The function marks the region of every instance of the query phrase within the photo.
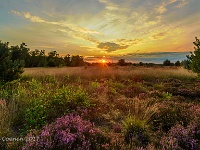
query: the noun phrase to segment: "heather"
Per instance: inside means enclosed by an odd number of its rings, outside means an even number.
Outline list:
[[[199,90],[200,84],[199,79],[196,74],[189,72],[183,68],[175,67],[139,67],[131,66],[119,67],[100,66],[96,67],[84,67],[70,68],[66,67],[60,68],[26,68],[21,78],[12,82],[2,83],[0,87],[0,149],[85,149],[141,149],[145,150],[174,149],[181,149],[192,150],[199,149],[199,132],[200,122]],[[2,140],[2,137],[19,137],[33,140],[15,141],[8,141]]]

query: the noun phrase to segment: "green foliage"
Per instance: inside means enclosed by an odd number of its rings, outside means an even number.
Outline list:
[[[100,86],[99,82],[95,81],[93,82],[91,82],[90,84],[90,88],[93,92],[94,91],[100,87]]]
[[[22,73],[23,73],[24,61],[19,59],[13,59],[12,61],[12,55],[13,49],[9,47],[9,43],[2,43],[0,40],[0,81],[5,82],[14,80],[19,78]]]
[[[3,86],[0,90],[0,99],[5,99],[8,103],[12,100],[15,106],[12,110],[13,111],[11,121],[12,123],[11,128],[15,129],[18,133],[22,134],[26,134],[28,132],[32,129],[39,129],[48,123],[53,121],[57,118],[67,114],[67,113],[75,111],[81,108],[87,108],[91,105],[88,94],[80,87],[66,86],[67,85],[59,86],[53,77],[47,76],[45,80],[41,80],[41,81],[33,79],[26,81],[20,82],[22,83],[17,82],[12,84],[7,84]],[[0,105],[1,108],[1,102]]]
[[[24,118],[25,122],[25,127],[26,131],[30,130],[31,129],[38,129],[42,127],[46,124],[46,106],[44,104],[43,100],[33,99],[26,110],[25,109],[25,114]]]
[[[169,100],[171,99],[172,95],[171,93],[167,92],[163,92],[163,98]]]
[[[139,120],[141,119],[134,117],[130,116],[126,118],[123,122],[123,124],[125,128],[125,142],[130,145],[130,148],[133,148],[133,145],[140,146],[145,146],[143,147],[147,146],[150,141],[148,131],[148,127],[145,120]]]
[[[195,40],[196,38],[196,41],[192,43],[196,46],[194,47],[195,51],[193,53],[192,51],[190,56],[188,55],[187,54],[188,61],[187,59],[188,63],[188,67],[189,65],[188,69],[191,69],[193,72],[198,73],[199,76],[200,70],[200,41],[196,36]]]
[[[183,60],[181,63],[182,66],[186,69],[191,70],[189,63],[190,64],[191,63],[190,60],[186,59],[188,60]]]

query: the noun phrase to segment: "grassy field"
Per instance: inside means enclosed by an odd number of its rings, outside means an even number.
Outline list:
[[[154,67],[150,68],[144,67],[102,67],[49,68],[26,68],[21,79],[0,86],[0,149],[72,149],[104,149],[157,150],[162,149],[166,150],[175,149],[181,149],[192,150],[200,148],[200,107],[199,103],[200,97],[200,82],[196,75],[182,68],[168,67]]]

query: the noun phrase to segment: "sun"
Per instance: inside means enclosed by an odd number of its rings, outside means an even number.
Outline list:
[[[106,60],[102,59],[101,62],[102,63],[106,63]]]

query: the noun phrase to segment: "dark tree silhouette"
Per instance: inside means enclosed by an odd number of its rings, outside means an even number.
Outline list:
[[[83,57],[78,55],[74,56],[72,56],[70,66],[74,67],[77,66],[83,66],[84,64]]]
[[[181,66],[181,62],[179,60],[175,62],[175,66]]]
[[[11,47],[10,49],[8,41],[7,43],[2,43],[0,40],[0,81],[3,82],[11,81],[19,78],[22,73],[23,73],[24,61],[24,60],[19,59],[22,58],[20,55],[16,56],[16,57],[14,60],[12,53],[13,53],[13,47]],[[15,46],[14,50],[16,50],[17,51],[19,47],[17,46]]]
[[[126,65],[125,60],[126,59],[122,59],[118,60],[118,65],[123,66],[125,66]]]
[[[166,59],[163,63],[164,66],[171,66],[171,64],[170,60]]]
[[[195,49],[193,53],[192,51],[190,57],[188,54],[187,56],[188,60],[187,58],[188,63],[187,61],[188,65],[188,69],[190,69],[194,72],[199,74],[197,75],[200,75],[200,41],[196,36],[195,39],[196,41],[192,43],[195,45],[194,49]]]

